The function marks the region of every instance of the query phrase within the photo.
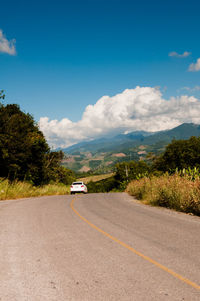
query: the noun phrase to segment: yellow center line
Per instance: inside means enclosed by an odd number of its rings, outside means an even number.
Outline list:
[[[200,290],[200,286],[197,284],[184,277],[170,269],[161,264],[149,257],[136,250],[127,244],[121,241],[117,238],[104,231],[92,223],[84,217],[80,215],[78,211],[74,208],[74,203],[75,199],[73,199],[70,205],[72,210],[85,222],[89,225],[96,230],[109,238],[119,244],[133,253],[139,256],[149,262],[153,264],[159,268],[170,274],[176,278],[184,282],[189,285],[198,290]]]

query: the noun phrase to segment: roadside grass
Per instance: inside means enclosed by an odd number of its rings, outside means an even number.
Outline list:
[[[97,175],[89,176],[84,178],[80,178],[76,180],[78,181],[82,181],[86,184],[88,184],[90,182],[95,182],[109,178],[113,176],[114,174],[115,173],[111,173],[107,174]]]
[[[191,213],[200,216],[200,179],[191,180],[186,176],[181,176],[178,174],[170,175],[166,173],[166,174],[159,177],[153,176],[150,178],[145,177],[139,180],[135,180],[129,183],[126,189],[126,192],[147,204],[155,206],[160,206],[169,208],[187,213]]]
[[[30,184],[31,183],[23,182],[16,181],[12,183],[10,183],[7,179],[5,180],[1,179],[0,182],[0,200],[16,199],[20,198],[31,197],[35,197],[49,195],[60,195],[69,194],[70,190],[70,186],[67,186],[63,184],[57,183],[45,185],[40,187],[36,187]]]

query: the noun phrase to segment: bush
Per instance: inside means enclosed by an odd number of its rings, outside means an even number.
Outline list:
[[[92,181],[87,184],[88,192],[91,193],[108,192],[116,188],[116,181],[114,177],[109,177],[109,178],[101,180],[96,182],[92,182]]]

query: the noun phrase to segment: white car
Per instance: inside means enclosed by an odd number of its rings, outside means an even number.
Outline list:
[[[73,194],[82,192],[83,193],[87,193],[87,187],[83,182],[79,181],[80,182],[73,182],[70,188],[70,193]]]

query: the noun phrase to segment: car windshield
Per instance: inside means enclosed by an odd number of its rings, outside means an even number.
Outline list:
[[[75,182],[71,185],[83,185],[83,183],[81,182]]]

